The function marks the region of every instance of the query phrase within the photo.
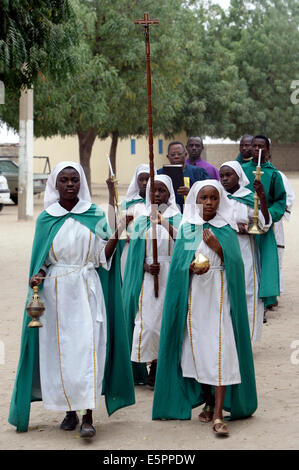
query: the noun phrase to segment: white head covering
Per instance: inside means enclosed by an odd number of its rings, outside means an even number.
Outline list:
[[[166,202],[167,207],[163,214],[163,217],[167,218],[177,215],[175,214],[180,214],[180,210],[176,204],[175,195],[171,178],[166,175],[160,174],[155,176],[154,181],[162,182],[166,186],[168,190],[170,195],[167,204]],[[150,186],[150,178],[147,183],[146,192],[146,212],[149,216],[151,212]]]
[[[220,183],[216,180],[212,179],[200,181],[193,184],[187,196],[184,208],[183,218],[182,219],[181,224],[188,222],[197,225],[201,225],[205,223],[200,213],[201,207],[197,202],[197,195],[202,188],[206,186],[212,186],[216,188],[220,196],[220,202],[215,217],[207,222],[210,224],[219,228],[228,224],[235,230],[237,230],[237,225],[235,221],[233,205],[227,197],[226,193]]]
[[[242,168],[242,167],[238,161],[234,160],[235,161],[228,161],[222,164],[220,168],[220,169],[224,166],[228,166],[232,168],[239,177],[239,184],[240,188],[234,193],[234,196],[238,197],[242,197],[247,195],[252,192],[247,188],[245,187],[250,184],[250,183],[245,173]]]
[[[129,202],[136,199],[140,199],[141,197],[139,193],[140,190],[138,184],[138,180],[137,182],[138,176],[142,173],[148,173],[149,175],[150,171],[149,164],[141,164],[137,166],[137,167],[134,175],[129,186],[125,199],[128,203]],[[155,175],[157,173],[155,169],[154,170]]]
[[[80,189],[78,195],[79,201],[85,203],[85,206],[91,205],[91,198],[86,178],[84,171],[82,167],[79,163],[68,161],[64,161],[56,165],[52,171],[48,179],[46,186],[44,198],[44,207],[46,211],[48,208],[59,200],[59,193],[56,187],[56,182],[58,174],[66,167],[71,167],[75,169],[79,173],[80,177]]]

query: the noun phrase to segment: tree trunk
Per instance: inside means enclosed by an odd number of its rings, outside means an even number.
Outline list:
[[[95,139],[97,134],[95,129],[93,128],[87,131],[83,131],[77,130],[77,132],[79,143],[79,149],[80,163],[84,170],[89,188],[91,194],[91,180],[90,161],[92,149]]]
[[[118,140],[119,135],[118,131],[113,131],[112,134],[112,138],[110,148],[110,152],[109,156],[112,168],[115,175],[116,175],[116,155]]]

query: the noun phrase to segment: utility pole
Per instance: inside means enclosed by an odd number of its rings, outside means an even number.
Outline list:
[[[18,220],[27,220],[33,218],[33,88],[21,90],[20,102],[19,103],[19,166],[18,189]]]

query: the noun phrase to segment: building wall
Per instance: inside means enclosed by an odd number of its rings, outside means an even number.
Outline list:
[[[272,160],[273,165],[278,169],[282,171],[299,171],[299,143],[294,144],[273,144],[271,148]],[[219,168],[219,167],[223,162],[235,159],[239,152],[239,148],[238,144],[208,144],[206,147],[206,160]]]
[[[117,148],[117,157],[116,166],[117,178],[120,184],[128,184],[131,180],[137,165],[141,163],[147,163],[149,157],[148,142],[146,138],[133,139],[135,140],[135,153],[132,153],[132,146],[131,139],[119,140]],[[78,141],[76,137],[69,137],[63,138],[59,137],[55,137],[50,139],[35,139],[34,146],[34,155],[49,155],[52,169],[59,161],[68,160],[79,162],[79,152]],[[108,158],[111,140],[110,138],[103,140],[97,139],[94,144],[91,159],[91,173],[92,183],[104,184],[109,172]],[[161,137],[154,138],[154,151],[155,167],[159,168],[168,161],[166,157],[168,143],[172,140],[167,140]],[[185,143],[186,139],[184,135],[180,135],[176,140],[180,140]]]
[[[135,153],[132,155],[131,140],[129,139],[119,141],[117,149],[117,178],[120,185],[128,185],[138,164],[148,162],[148,142],[146,138],[135,139]],[[79,156],[78,141],[76,137],[56,137],[49,139],[35,139],[34,144],[34,155],[45,156],[49,156],[52,169],[59,162],[64,160],[79,161]],[[110,139],[102,140],[96,139],[93,149],[91,160],[91,168],[92,182],[96,184],[104,184],[108,176],[108,161],[107,157],[110,147]],[[299,143],[295,144],[281,144],[277,145],[273,144],[272,153],[272,162],[280,171],[299,171]],[[226,161],[235,159],[239,151],[238,144],[206,144],[203,152],[202,157],[215,166],[219,168],[222,163]],[[170,141],[162,137],[154,138],[154,155],[156,168],[160,168],[165,163],[169,163],[166,157],[167,151],[167,146]],[[18,155],[18,144],[0,144],[0,155]],[[35,160],[34,165],[34,172],[42,171],[43,162]],[[174,139],[186,143],[187,140],[185,135],[181,134]]]

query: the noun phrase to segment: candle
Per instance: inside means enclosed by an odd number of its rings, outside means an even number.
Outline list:
[[[111,177],[112,176],[114,176],[114,174],[110,160],[109,156],[106,158],[108,158],[108,162],[110,170]]]
[[[256,166],[260,167],[261,165],[261,159],[262,149],[259,149],[259,150],[258,165]]]

